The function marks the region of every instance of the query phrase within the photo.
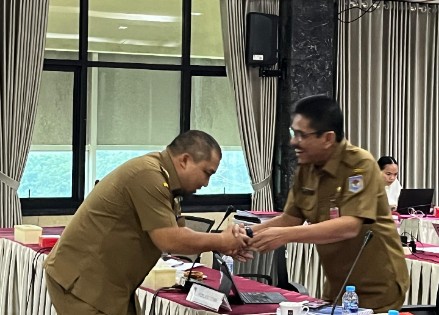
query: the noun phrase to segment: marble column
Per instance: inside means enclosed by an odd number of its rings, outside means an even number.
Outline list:
[[[279,105],[278,112],[276,150],[274,173],[275,203],[276,209],[282,209],[286,199],[296,164],[296,159],[294,151],[289,144],[289,137],[290,115],[292,104],[299,99],[306,96],[318,94],[326,94],[332,96],[334,92],[335,81],[336,31],[336,15],[337,9],[334,0],[281,0],[280,13],[280,42],[279,59],[284,68],[284,78],[279,81]]]

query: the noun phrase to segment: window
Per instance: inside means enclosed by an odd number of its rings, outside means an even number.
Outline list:
[[[210,186],[199,191],[200,198],[190,198],[184,205],[188,208],[223,210],[222,204],[249,205],[251,186],[239,138],[234,100],[225,72],[220,23],[219,1],[186,0],[146,1],[51,0],[50,5],[44,69],[37,116],[31,149],[19,190],[24,215],[59,214],[72,214],[92,188],[96,179],[100,179],[128,159],[153,151],[161,151],[178,134],[191,128],[203,130],[212,134],[223,148],[223,159],[216,175],[212,176]],[[86,10],[88,14],[81,14],[80,10]]]
[[[32,148],[29,154],[27,162],[18,192],[19,198],[52,197],[72,197],[72,113],[74,78],[74,74],[70,72],[49,71],[45,71],[42,75],[39,99],[36,119],[32,142]]]
[[[221,145],[223,155],[222,160],[216,174],[211,179],[208,186],[200,189],[199,194],[219,194],[242,193],[250,193],[252,189],[250,180],[246,167],[240,142],[236,109],[230,83],[226,77],[204,77],[196,76],[192,80],[191,129],[197,129],[205,131],[212,135]]]

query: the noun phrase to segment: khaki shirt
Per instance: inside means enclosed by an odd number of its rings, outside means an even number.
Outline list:
[[[284,211],[290,215],[301,218],[311,224],[322,222],[330,219],[330,208],[334,209],[338,208],[339,216],[353,216],[365,219],[360,234],[355,238],[329,244],[316,245],[326,277],[323,295],[324,299],[334,301],[362,245],[367,231],[372,230],[374,235],[363,252],[349,280],[347,285],[355,285],[361,307],[377,309],[389,305],[393,302],[402,304],[409,285],[408,273],[399,235],[391,216],[382,178],[376,161],[370,153],[343,140],[337,147],[331,158],[320,170],[312,165],[303,165],[299,167],[292,189],[289,194]]]
[[[114,170],[99,182],[81,205],[46,260],[45,267],[48,274],[65,289],[84,301],[107,314],[126,314],[130,298],[160,257],[162,253],[153,243],[147,232],[157,228],[177,226],[176,217],[181,212],[178,201],[174,200],[181,188],[178,178],[169,153],[164,151],[160,153],[152,153],[130,160]]]

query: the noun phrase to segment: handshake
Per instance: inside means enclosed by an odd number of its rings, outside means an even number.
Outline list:
[[[249,226],[245,226],[242,224],[235,224],[230,226],[221,233],[224,234],[224,242],[225,246],[221,253],[231,256],[235,259],[239,261],[244,262],[248,260],[253,258],[252,250],[249,245],[250,239],[253,238],[253,230]]]

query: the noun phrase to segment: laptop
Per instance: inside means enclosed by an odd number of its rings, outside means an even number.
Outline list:
[[[411,208],[418,211],[422,211],[424,214],[428,214],[430,211],[432,199],[433,197],[434,189],[430,188],[425,189],[402,189],[398,201],[397,212],[401,214],[410,214]]]
[[[214,258],[217,259],[220,264],[221,277],[220,286],[218,290],[226,295],[228,299],[231,304],[279,304],[279,303],[287,300],[281,293],[277,292],[240,292],[237,287],[233,279],[233,277],[223,259],[216,253],[214,253]],[[235,295],[229,295],[231,291]]]

